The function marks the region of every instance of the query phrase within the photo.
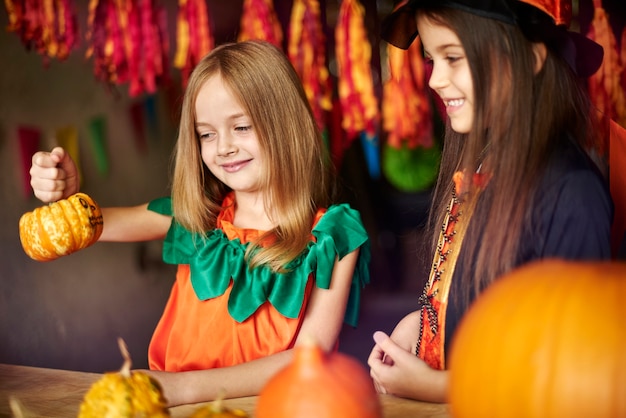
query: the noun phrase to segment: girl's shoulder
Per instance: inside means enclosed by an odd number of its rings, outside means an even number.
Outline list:
[[[542,256],[556,256],[570,258],[607,258],[610,254],[610,231],[614,209],[607,181],[595,164],[585,152],[574,144],[561,147],[553,156],[550,164],[547,168],[535,196],[533,212],[533,237],[529,242],[534,242],[535,252]]]

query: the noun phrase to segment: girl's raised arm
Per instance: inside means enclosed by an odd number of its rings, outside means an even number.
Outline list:
[[[171,224],[171,217],[154,212],[147,209],[148,203],[131,207],[118,207],[102,208],[103,220],[103,231],[98,241],[132,242],[154,240],[164,238]]]
[[[30,171],[31,183],[35,196],[43,202],[48,203],[64,199],[78,192],[79,186],[78,171],[75,163],[67,152],[62,147],[56,147],[50,152],[38,152],[33,155]],[[163,238],[166,234],[171,222],[171,217],[158,214],[147,209],[147,203],[134,207],[102,208],[104,226],[99,241],[122,241],[126,242],[151,240]]]

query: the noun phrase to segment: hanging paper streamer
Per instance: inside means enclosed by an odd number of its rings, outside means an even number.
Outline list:
[[[332,108],[332,88],[326,61],[326,39],[322,27],[319,2],[315,0],[294,0],[292,8],[289,28],[288,51],[288,57],[300,77],[309,102],[319,127],[323,130],[325,126],[326,112]]]
[[[594,0],[594,15],[589,32],[587,36],[602,46],[604,50],[604,59],[598,71],[589,78],[589,92],[593,103],[599,111],[626,128],[626,94],[622,80],[625,63],[621,60],[615,37],[610,25],[609,20],[600,0]]]
[[[144,92],[155,93],[158,85],[169,82],[168,64],[169,44],[166,24],[167,18],[165,9],[157,4],[156,0],[90,0],[89,7],[87,40],[88,46],[86,57],[94,59],[94,72],[97,79],[111,85],[121,85],[129,82],[129,93],[132,98]]]
[[[384,83],[382,108],[383,122],[383,128],[387,133],[387,143],[399,150],[405,142],[409,150],[420,146],[428,148],[433,145],[433,116],[426,84],[424,64],[421,52],[421,45],[418,38],[411,45],[408,50],[403,50],[389,44],[387,48],[389,71],[389,79]]]
[[[78,177],[81,184],[83,179],[80,161],[80,153],[77,128],[74,126],[68,126],[66,127],[58,128],[56,131],[56,141],[59,146],[65,149],[75,163],[76,165]]]
[[[190,73],[204,55],[214,48],[214,43],[208,11],[205,0],[179,0],[178,5],[176,39],[177,37],[177,48],[173,65],[181,71],[183,88],[186,86]]]
[[[622,91],[626,92],[626,26],[624,26],[621,37],[621,43],[620,41],[621,47],[620,60],[622,64],[621,83]],[[621,126],[626,128],[626,123],[622,123]]]
[[[23,182],[24,197],[28,197],[31,195],[32,191],[30,184],[30,173],[29,173],[32,161],[32,157],[39,149],[41,133],[38,129],[31,127],[23,126],[19,126],[17,130],[17,135],[19,143],[21,170],[21,175]]]
[[[379,179],[381,174],[380,153],[380,147],[378,135],[371,135],[364,131],[360,133],[361,144],[370,177],[374,179]]]
[[[362,132],[365,132],[363,144],[366,148],[365,156],[371,158],[367,161],[371,176],[376,177],[379,170],[379,165],[377,132],[379,120],[378,100],[375,94],[371,69],[371,47],[365,30],[364,21],[365,9],[358,0],[343,0],[340,7],[337,25],[335,31],[336,53],[338,72],[338,88],[343,117],[342,126],[347,134],[347,140],[351,141]]]
[[[106,130],[106,122],[104,117],[96,117],[90,121],[88,129],[91,141],[93,155],[98,171],[101,176],[106,176],[109,171],[109,160],[107,151]]]
[[[7,31],[17,33],[21,40],[28,50],[33,49],[43,57],[46,64],[52,59],[65,60],[77,45],[79,36],[75,6],[73,0],[4,0],[9,19]]]
[[[346,144],[348,143],[345,133],[341,125],[343,120],[341,110],[341,106],[338,99],[334,97],[329,120],[329,148],[334,166],[339,170],[341,167],[344,155],[347,148]]]
[[[421,51],[421,44],[418,37],[406,51],[388,44],[387,50],[389,77],[383,86],[383,100],[382,104],[383,128],[387,134],[382,153],[382,169],[388,181],[398,189],[405,192],[416,192],[424,190],[432,185],[436,179],[439,165],[440,149],[434,146],[433,135],[433,113],[426,83],[426,70]]]
[[[237,41],[243,41],[253,39],[267,41],[282,49],[283,34],[281,26],[274,9],[272,0],[244,0],[242,18],[241,18],[239,35]]]

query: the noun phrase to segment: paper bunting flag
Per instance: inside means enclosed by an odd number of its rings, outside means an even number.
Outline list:
[[[342,126],[347,133],[349,141],[360,134],[364,130],[369,137],[374,137],[378,128],[379,115],[378,100],[374,93],[374,88],[371,67],[371,46],[366,33],[363,20],[365,13],[364,6],[357,0],[343,0],[340,7],[337,25],[335,31],[336,52],[338,75],[338,89],[340,101],[342,107],[343,121]]]
[[[25,0],[4,0],[9,20],[8,31],[17,33],[21,40],[28,50],[33,49],[43,56],[45,63],[54,58],[61,60],[65,60],[73,49],[77,46],[79,37],[75,5],[72,0],[39,1]]]
[[[287,51],[289,59],[300,77],[309,102],[319,127],[323,130],[325,126],[326,112],[332,108],[332,88],[326,58],[326,39],[322,26],[320,14],[320,6],[318,0],[294,0],[292,8],[288,36],[288,46]]]
[[[30,185],[30,173],[29,173],[32,161],[32,155],[39,150],[41,133],[38,129],[26,126],[19,126],[17,130],[17,134],[19,145],[20,156],[19,160],[21,163],[21,174],[23,185],[24,196],[28,197],[32,194],[32,189]]]
[[[173,64],[175,68],[181,70],[183,88],[186,86],[190,73],[204,55],[214,48],[214,42],[209,15],[205,0],[179,0],[178,5],[176,37],[176,52]]]
[[[283,34],[281,26],[274,9],[272,0],[244,0],[243,5],[243,11],[240,25],[240,29],[237,40],[242,41],[253,39],[267,41],[282,49]]]
[[[157,84],[169,82],[169,44],[167,30],[167,18],[165,9],[157,5],[156,0],[90,0],[89,7],[87,39],[88,47],[85,57],[94,59],[94,73],[97,79],[111,85],[121,85],[129,82],[129,93],[132,98],[144,92],[151,93],[156,92]]]
[[[588,79],[589,92],[593,103],[599,111],[626,128],[626,94],[625,87],[622,83],[622,76],[626,64],[620,57],[615,37],[610,25],[609,20],[600,0],[594,0],[594,16],[587,36],[594,40],[604,48],[604,59],[598,71]]]
[[[397,149],[403,148],[403,142],[409,150],[419,146],[428,148],[433,145],[433,116],[426,84],[424,63],[422,57],[420,41],[416,39],[406,51],[387,44],[387,50],[389,69],[389,77],[383,86],[383,99],[382,106],[383,128],[387,133],[387,143]]]
[[[90,121],[88,128],[91,142],[93,155],[98,171],[101,176],[106,176],[109,171],[109,159],[107,150],[106,129],[106,122],[104,117],[96,117]]]
[[[371,135],[364,131],[360,133],[361,146],[363,150],[365,159],[370,177],[374,179],[379,179],[381,174],[380,153],[380,147],[378,135]]]
[[[147,144],[145,123],[144,112],[144,105],[140,102],[135,102],[130,105],[129,114],[134,135],[135,141],[138,151],[145,153],[147,150]]]
[[[78,132],[76,126],[69,126],[65,127],[59,128],[56,131],[56,140],[57,144],[66,150],[74,162],[75,162],[80,183],[82,183],[83,176],[80,161],[80,153],[78,136]]]

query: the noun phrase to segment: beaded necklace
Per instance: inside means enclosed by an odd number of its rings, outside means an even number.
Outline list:
[[[444,348],[445,339],[444,324],[449,290],[460,249],[469,221],[468,217],[463,217],[462,200],[458,197],[465,194],[463,179],[463,172],[456,172],[453,177],[454,182],[451,200],[447,207],[429,277],[418,300],[418,306],[421,313],[421,318],[418,338],[414,353],[435,369],[444,369],[445,365]],[[478,193],[489,180],[490,176],[477,172],[472,177],[472,185]]]

